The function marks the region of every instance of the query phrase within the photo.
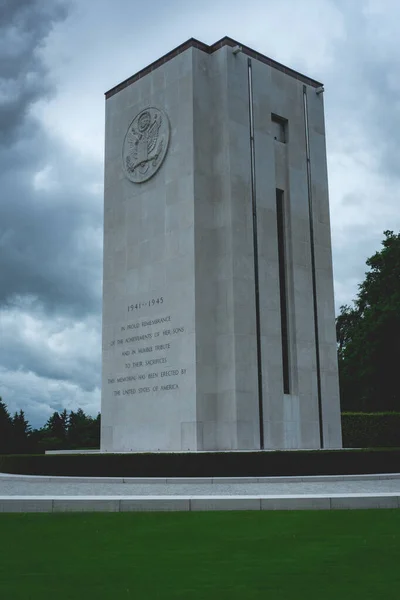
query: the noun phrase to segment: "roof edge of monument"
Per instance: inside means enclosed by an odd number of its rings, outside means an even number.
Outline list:
[[[106,100],[138,80],[188,49],[194,47],[210,54],[218,50],[224,46],[229,46],[231,47],[240,46],[243,53],[295,78],[313,87],[321,87],[322,83],[300,73],[276,61],[249,47],[244,45],[229,37],[225,36],[213,44],[208,45],[194,38],[189,39],[152,63],[112,88],[105,93]]]

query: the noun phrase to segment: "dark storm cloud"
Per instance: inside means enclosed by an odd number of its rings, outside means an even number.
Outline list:
[[[56,90],[44,62],[47,39],[59,22],[67,17],[66,3],[49,0],[0,0],[0,392],[12,412],[23,408],[34,426],[41,425],[54,409],[81,407],[95,413],[98,405],[100,327],[102,201],[100,195],[101,171],[98,165],[81,158],[45,128],[35,114],[38,102],[45,106]]]
[[[92,239],[101,234],[101,199],[96,204],[92,194],[83,190],[83,183],[97,180],[98,172],[78,162],[73,155],[50,139],[30,113],[32,104],[47,97],[52,90],[39,52],[55,22],[66,17],[66,4],[58,2],[0,0],[0,203],[0,306],[14,303],[19,296],[30,295],[51,311],[67,312],[81,315],[99,308],[100,289],[96,289],[100,279],[100,254]]]
[[[48,93],[50,89],[45,77],[45,70],[38,54],[38,50],[51,29],[54,22],[65,17],[67,13],[65,4],[60,2],[43,2],[43,0],[0,0],[0,143],[8,144],[16,139],[20,128],[24,122],[28,108],[34,101]]]
[[[81,164],[80,169],[73,157],[64,150],[53,148],[57,156],[49,158],[49,178],[55,177],[55,183],[48,182],[49,189],[41,188],[34,190],[33,183],[36,169],[42,166],[39,161],[23,166],[24,159],[21,155],[32,144],[39,144],[38,152],[43,149],[40,145],[40,135],[31,140],[25,140],[23,147],[12,150],[15,161],[14,168],[0,175],[2,201],[0,207],[0,305],[13,304],[17,296],[32,295],[50,311],[72,312],[78,316],[99,309],[100,289],[99,285],[101,262],[100,251],[92,239],[101,236],[101,215],[100,198],[97,203],[87,194],[83,193],[74,181],[69,182],[68,177],[74,169],[79,169],[83,179],[87,171]],[[19,167],[20,156],[23,167]]]

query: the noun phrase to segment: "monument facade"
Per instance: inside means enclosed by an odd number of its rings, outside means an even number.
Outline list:
[[[101,451],[245,450],[289,448],[341,448],[341,435],[323,99],[322,84],[281,65],[227,37],[211,46],[192,39],[106,93],[106,108]]]

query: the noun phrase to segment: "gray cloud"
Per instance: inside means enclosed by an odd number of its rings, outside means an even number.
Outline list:
[[[397,25],[400,18],[400,7],[398,3],[387,0],[363,0],[359,2],[349,2],[345,0],[335,0],[335,4],[343,16],[343,30],[341,38],[331,48],[330,60],[317,76],[325,83],[325,103],[332,231],[336,301],[337,310],[341,304],[350,302],[356,295],[367,268],[365,260],[379,249],[384,229],[400,230],[400,215],[397,207],[400,189],[398,158],[400,150],[400,114],[399,105],[400,87],[397,74],[400,66]]]
[[[99,290],[94,288],[94,282],[99,282],[101,265],[98,249],[84,239],[88,229],[92,228],[101,237],[101,198],[97,195],[97,205],[89,193],[82,190],[82,182],[98,181],[98,172],[86,164],[82,165],[75,157],[47,134],[29,111],[34,103],[47,97],[52,90],[39,52],[55,21],[66,17],[66,4],[36,1],[7,2],[3,8],[3,22],[0,28],[1,50],[0,85],[6,92],[0,105],[0,185],[1,193],[0,216],[0,305],[13,304],[17,296],[28,294],[34,297],[49,310],[80,314],[99,309]]]
[[[100,308],[100,290],[98,286],[101,275],[101,258],[98,247],[88,235],[92,231],[95,238],[101,239],[101,198],[82,191],[72,178],[72,182],[68,180],[74,169],[79,169],[82,179],[95,180],[95,174],[82,165],[78,166],[73,155],[54,146],[55,158],[44,154],[28,166],[18,166],[27,159],[22,154],[29,151],[28,145],[40,143],[41,134],[30,140],[25,140],[21,148],[12,150],[15,165],[0,176],[2,199],[0,207],[0,304],[13,304],[17,296],[28,294],[34,297],[49,310],[80,315]]]
[[[51,88],[46,80],[46,74],[44,66],[38,52],[55,21],[65,18],[67,14],[66,5],[60,2],[44,2],[40,0],[1,0],[0,7],[0,143],[4,145],[14,142],[19,131],[23,125],[30,105],[38,99],[50,93]]]
[[[346,18],[346,31],[344,43],[336,45],[332,69],[328,71],[329,87],[329,117],[337,126],[342,120],[343,126],[358,127],[363,133],[367,145],[365,149],[376,157],[376,169],[380,176],[399,179],[398,158],[400,147],[400,116],[399,103],[400,85],[398,79],[398,74],[400,67],[400,52],[398,44],[398,24],[400,17],[400,4],[391,1],[350,3],[344,0],[340,0],[338,4]]]
[[[43,127],[34,110],[38,103],[48,102],[56,90],[44,59],[45,45],[55,26],[68,17],[66,2],[0,0],[0,324],[0,393],[12,410],[25,409],[35,425],[52,411],[65,406],[76,409],[77,403],[93,413],[99,398],[99,374],[102,222],[101,175],[96,161],[82,161],[78,154]]]

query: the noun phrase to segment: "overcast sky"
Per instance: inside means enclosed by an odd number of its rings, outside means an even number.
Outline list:
[[[337,307],[353,299],[366,270],[365,259],[379,249],[384,229],[400,230],[400,147],[400,2],[396,0],[206,0],[153,0],[152,4],[135,0],[0,0],[0,394],[12,413],[22,408],[34,426],[42,425],[54,410],[82,408],[92,415],[100,409],[100,388],[104,92],[192,36],[210,44],[227,35],[324,83],[336,302]]]

